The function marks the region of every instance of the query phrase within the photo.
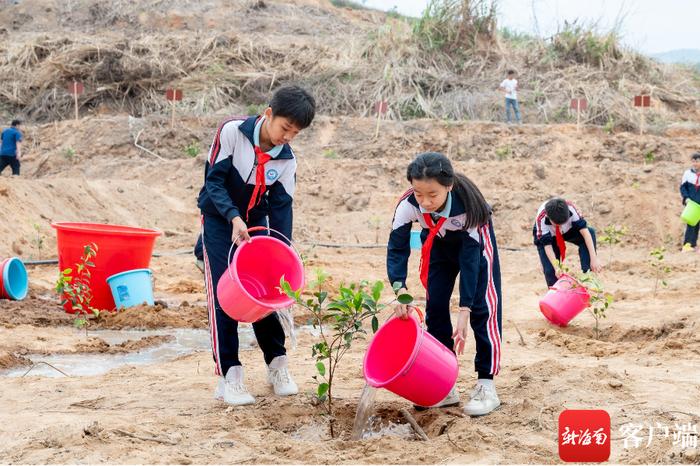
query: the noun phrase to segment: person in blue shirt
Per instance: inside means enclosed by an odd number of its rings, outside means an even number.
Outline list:
[[[0,154],[0,175],[4,171],[5,167],[10,166],[13,175],[18,176],[20,173],[21,143],[23,139],[20,129],[21,121],[16,119],[11,122],[11,127],[4,129],[0,136],[1,137]]]
[[[286,86],[277,90],[262,115],[227,119],[218,128],[205,165],[205,180],[198,199],[198,206],[202,214],[201,251],[204,264],[212,348],[218,382],[215,398],[232,405],[252,404],[255,400],[245,387],[243,368],[239,358],[238,323],[222,310],[215,292],[220,278],[228,267],[228,252],[234,242],[236,246],[250,240],[249,227],[266,226],[292,239],[293,201],[296,182],[296,157],[289,144],[296,135],[311,124],[315,114],[315,100],[308,92],[297,86]],[[251,325],[268,367],[268,381],[277,396],[296,395],[299,388],[289,375],[284,331],[276,313],[271,314]],[[261,256],[260,261],[270,260]]]
[[[464,412],[472,417],[489,414],[500,405],[493,378],[499,373],[501,356],[502,302],[500,269],[498,253],[492,219],[492,211],[478,187],[466,176],[455,172],[449,159],[444,154],[429,152],[418,155],[409,165],[406,176],[412,187],[400,199],[396,208],[387,249],[387,271],[390,283],[400,282],[399,294],[405,293],[410,247],[411,224],[418,223],[422,227],[420,279],[426,291],[426,330],[451,351],[462,355],[466,343],[467,326],[471,325],[476,343],[475,368],[478,378],[469,400],[463,407]],[[452,324],[450,314],[450,299],[459,274],[459,312],[455,329]],[[461,401],[454,386],[446,398],[431,407],[457,406]],[[400,318],[407,318],[410,306],[398,305],[394,312]]]

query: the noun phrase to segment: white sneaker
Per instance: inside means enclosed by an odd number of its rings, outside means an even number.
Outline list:
[[[488,414],[500,406],[500,401],[494,387],[487,386],[478,382],[475,388],[471,395],[469,402],[465,404],[464,409],[465,414],[472,416],[480,416]]]
[[[214,399],[219,401],[223,401],[224,399],[225,387],[225,378],[221,376],[218,377],[217,387],[216,387]]]
[[[228,371],[225,379],[223,401],[232,405],[246,405],[253,404],[255,401],[254,397],[248,392],[243,383],[244,373],[242,366],[231,366]]]
[[[460,402],[460,398],[455,385],[453,387],[445,398],[439,402],[431,406],[426,407],[418,405],[414,405],[414,408],[419,411],[425,410],[431,408],[436,408],[457,406]]]
[[[275,394],[279,396],[288,396],[298,394],[298,387],[291,377],[288,370],[288,359],[286,355],[285,356],[276,356],[268,366],[268,383],[272,385]]]

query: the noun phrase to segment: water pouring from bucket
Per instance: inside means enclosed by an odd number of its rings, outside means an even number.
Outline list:
[[[217,295],[221,307],[226,314],[237,321],[250,323],[258,321],[277,310],[287,308],[294,304],[294,300],[279,290],[280,279],[284,278],[295,291],[304,287],[304,272],[302,260],[289,238],[276,230],[263,226],[248,228],[248,232],[268,230],[276,233],[288,241],[289,245],[273,236],[254,236],[247,242],[242,243],[233,253],[235,243],[231,247],[228,257],[229,266],[218,282]]]

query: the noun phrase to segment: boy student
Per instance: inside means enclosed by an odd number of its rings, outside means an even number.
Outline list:
[[[0,151],[0,174],[4,171],[5,167],[10,166],[12,171],[12,175],[18,176],[20,173],[21,143],[23,139],[20,129],[21,121],[19,120],[13,120],[11,123],[11,127],[3,130],[0,136],[1,140]]]
[[[691,168],[685,171],[683,175],[680,187],[680,191],[682,198],[683,205],[687,205],[688,199],[700,204],[700,152],[696,152],[691,157]],[[698,232],[700,228],[700,223],[694,226],[687,225],[684,240],[683,251],[691,251],[697,247]]]
[[[596,253],[596,239],[595,230],[587,225],[586,221],[574,204],[561,198],[556,197],[550,199],[540,206],[533,228],[534,243],[537,247],[546,282],[549,287],[553,286],[559,278],[556,269],[557,260],[564,262],[566,255],[566,242],[577,245],[581,264],[582,272],[592,271],[597,272],[602,269]]]
[[[507,78],[503,80],[499,87],[505,93],[505,101],[506,119],[507,123],[511,123],[511,106],[515,114],[516,121],[521,124],[521,117],[517,98],[518,82],[516,78],[516,74],[514,70],[509,70],[507,73]]]
[[[247,228],[255,226],[266,226],[292,238],[292,203],[295,187],[296,158],[288,143],[301,131],[310,125],[315,115],[315,101],[309,93],[297,86],[285,86],[275,92],[269,106],[262,115],[229,119],[220,125],[210,149],[205,169],[205,182],[199,194],[198,205],[202,214],[202,234],[210,333],[216,374],[219,378],[215,398],[233,405],[253,404],[255,400],[245,387],[243,369],[238,356],[238,322],[231,318],[221,309],[216,294],[218,282],[228,265],[228,252],[234,242],[237,246],[251,239]],[[289,373],[285,345],[285,334],[275,312],[265,318],[252,324],[254,332],[268,368],[268,381],[277,396],[295,395],[299,390]]]

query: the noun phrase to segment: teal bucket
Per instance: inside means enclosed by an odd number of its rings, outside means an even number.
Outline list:
[[[410,245],[411,249],[421,249],[422,247],[421,235],[421,231],[411,231],[410,241]]]
[[[22,261],[17,256],[0,261],[0,299],[22,300],[27,296],[28,290],[28,275],[25,267]]]
[[[123,272],[111,276],[106,280],[111,289],[115,304],[117,309],[122,308],[127,308],[140,305],[145,303],[149,305],[154,305],[152,278],[152,272],[148,269],[136,269]]]

